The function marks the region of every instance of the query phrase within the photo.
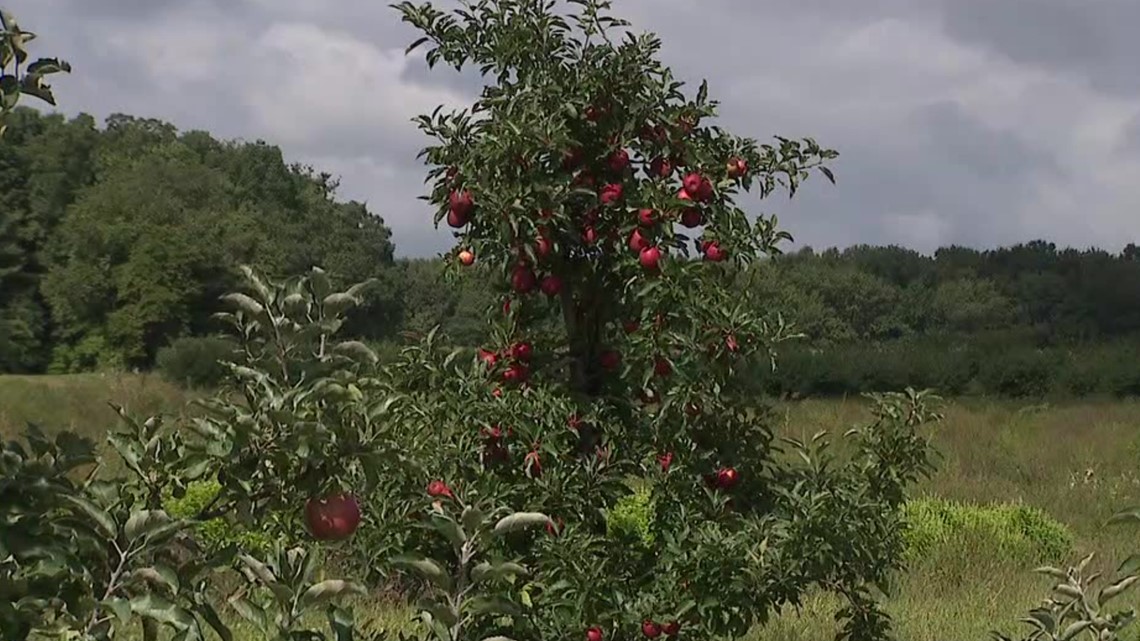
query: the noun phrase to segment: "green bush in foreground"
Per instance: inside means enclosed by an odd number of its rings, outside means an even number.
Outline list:
[[[266,554],[274,548],[273,539],[262,532],[248,530],[233,521],[219,517],[198,523],[193,527],[201,543],[209,549],[219,550],[231,545],[236,545],[242,549]],[[170,516],[176,519],[193,519],[221,492],[221,485],[215,480],[192,482],[187,487],[185,493],[181,498],[167,497],[163,503],[163,507]]]
[[[1037,508],[1016,504],[979,505],[931,498],[908,501],[904,509],[904,517],[907,524],[905,535],[908,557],[913,558],[955,545],[965,540],[992,544],[993,548],[1004,556],[1015,560],[1036,563],[1059,562],[1073,551],[1074,537],[1067,527]]]

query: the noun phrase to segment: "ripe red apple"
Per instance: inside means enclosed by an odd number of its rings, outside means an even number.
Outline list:
[[[650,246],[642,249],[639,253],[639,262],[642,267],[649,271],[655,271],[659,268],[659,264],[661,257],[661,253],[660,249],[654,246]]]
[[[649,240],[645,236],[641,234],[640,230],[635,229],[631,234],[628,245],[632,251],[638,252],[650,246]]]
[[[660,636],[662,632],[661,627],[655,622],[650,619],[646,619],[642,624],[642,632],[644,636],[650,639],[654,639]]]
[[[593,626],[588,628],[586,632],[586,641],[603,641],[604,636],[602,630],[598,626]]]
[[[611,154],[608,160],[608,165],[611,171],[615,173],[621,173],[629,167],[630,161],[628,153],[624,150],[619,149]]]
[[[518,342],[511,346],[510,351],[510,356],[515,359],[522,361],[528,361],[531,359],[533,352],[533,346],[528,342]]]
[[[591,187],[596,184],[596,180],[593,175],[588,172],[584,171],[575,176],[575,177],[572,181],[572,186],[579,187]]]
[[[682,213],[680,221],[682,225],[688,228],[693,228],[703,224],[704,220],[702,212],[695,208],[687,208]]]
[[[501,398],[503,393],[502,389],[498,387],[495,387],[492,392],[492,396],[495,398]]]
[[[605,114],[605,109],[594,105],[590,105],[585,108],[584,114],[587,120],[592,122],[596,122],[602,118]]]
[[[677,621],[671,621],[663,626],[663,631],[666,635],[671,637],[675,636],[679,633],[680,627],[680,623]]]
[[[306,525],[313,537],[319,540],[342,540],[351,536],[357,528],[362,517],[359,504],[354,496],[344,493],[331,496],[310,498],[306,503],[304,514]]]
[[[480,359],[489,367],[494,367],[498,359],[497,353],[484,349],[480,348],[478,354]]]
[[[599,357],[599,362],[602,368],[608,371],[611,371],[617,368],[621,362],[621,357],[620,353],[614,350],[604,350]]]
[[[584,243],[588,245],[592,245],[596,243],[598,236],[596,228],[591,225],[583,229],[582,238]]]
[[[583,159],[583,151],[579,148],[573,148],[564,152],[563,151],[562,164],[563,170],[572,170],[577,168],[581,163]]]
[[[502,379],[504,383],[512,384],[517,383],[522,383],[528,380],[530,372],[528,367],[524,364],[520,362],[514,362],[502,373]]]
[[[623,185],[620,183],[611,183],[605,185],[600,192],[600,199],[603,204],[609,204],[621,200],[623,193]]]
[[[729,467],[718,469],[715,477],[717,486],[723,489],[730,489],[736,485],[739,481],[739,476],[735,468]]]
[[[628,320],[624,322],[624,330],[627,334],[631,334],[635,332],[639,329],[640,325],[639,321],[635,320]]]
[[[481,434],[489,441],[494,442],[500,441],[503,435],[503,430],[499,425],[495,425],[481,430]]]
[[[553,217],[554,213],[552,209],[546,208],[539,211],[540,218],[545,219],[549,219]]]
[[[677,194],[677,198],[684,201],[693,201],[694,197],[687,191],[682,187]]]
[[[701,190],[701,187],[703,178],[698,172],[692,172],[685,175],[682,180],[683,190],[685,192],[694,199],[696,199]]]
[[[469,191],[464,190],[463,192],[455,191],[450,192],[449,197],[449,207],[450,211],[455,212],[459,215],[465,217],[470,214],[473,208],[473,200]]]
[[[475,256],[474,253],[468,250],[461,250],[458,255],[458,259],[461,264],[465,266],[469,266],[473,264],[475,260]]]
[[[517,266],[513,272],[511,282],[512,288],[519,293],[529,293],[536,287],[536,276],[533,270],[525,266]]]
[[[535,254],[541,258],[547,257],[551,252],[553,248],[553,244],[552,243],[545,233],[540,233],[540,235],[537,239],[535,245]]]
[[[735,352],[739,350],[739,345],[735,336],[736,335],[729,333],[725,341],[727,349],[731,352]]]
[[[663,357],[656,357],[654,365],[654,372],[657,376],[662,377],[669,376],[672,372],[672,365],[668,360]]]
[[[704,247],[704,251],[705,259],[711,262],[719,262],[724,260],[727,256],[726,252],[720,246],[716,241],[709,241]]]
[[[707,177],[703,177],[698,192],[694,196],[696,199],[702,202],[707,202],[714,196],[714,190],[711,182]]]
[[[448,225],[454,228],[459,228],[465,226],[469,221],[469,215],[465,213],[461,213],[455,209],[448,211],[447,220]]]
[[[556,275],[549,275],[544,277],[540,285],[542,292],[548,296],[554,296],[559,294],[563,287],[562,279]]]
[[[647,227],[651,227],[657,224],[657,214],[655,210],[648,208],[643,208],[638,210],[638,221],[641,226]]]
[[[673,460],[674,456],[673,452],[666,452],[659,455],[657,459],[660,466],[663,472],[667,472],[669,469]]]
[[[649,167],[649,173],[650,177],[661,178],[668,178],[674,172],[674,165],[670,160],[663,157],[657,157],[652,160]]]
[[[441,497],[452,498],[454,497],[453,493],[449,486],[442,480],[434,480],[428,483],[427,492],[430,496],[437,498]]]
[[[744,176],[747,172],[748,168],[747,161],[738,157],[734,157],[727,162],[726,167],[727,173],[730,178],[737,179]]]
[[[551,536],[557,537],[559,533],[564,527],[564,521],[561,517],[548,521],[545,526],[547,533]]]

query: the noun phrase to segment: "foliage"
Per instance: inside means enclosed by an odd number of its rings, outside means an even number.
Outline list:
[[[1005,557],[1032,562],[1057,562],[1072,552],[1074,542],[1072,533],[1062,524],[1053,519],[1039,509],[1020,504],[982,505],[965,504],[941,499],[924,498],[908,501],[904,509],[905,535],[908,557],[919,558],[950,546],[961,546],[964,539],[976,544],[991,546]]]
[[[263,532],[252,530],[219,516],[196,524],[194,530],[201,544],[207,549],[217,551],[231,546],[260,553],[271,552],[274,546],[273,540]],[[193,519],[205,509],[217,496],[221,490],[221,485],[215,480],[203,480],[189,483],[180,497],[175,497],[172,493],[164,498],[162,505],[169,515],[176,519]]]
[[[223,364],[236,356],[236,343],[226,337],[210,337],[183,337],[175,340],[168,346],[159,351],[156,360],[157,367],[168,380],[193,388],[209,388],[219,385],[230,370]]]
[[[648,548],[652,548],[655,539],[654,528],[655,511],[651,492],[648,487],[640,487],[630,494],[618,500],[613,507],[607,514],[606,525],[608,534],[623,542],[631,541],[643,545]]]
[[[20,28],[15,17],[6,11],[0,10],[0,137],[5,133],[5,118],[24,95],[31,96],[54,106],[55,100],[51,87],[46,81],[46,77],[58,73],[70,72],[71,68],[68,62],[54,58],[41,58],[29,63],[28,44],[36,38],[36,34]]]

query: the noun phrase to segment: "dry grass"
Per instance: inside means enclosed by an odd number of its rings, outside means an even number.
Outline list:
[[[918,488],[919,494],[969,501],[1019,501],[1042,508],[1072,529],[1079,541],[1075,556],[1094,550],[1105,570],[1140,547],[1140,532],[1125,528],[1102,528],[1105,519],[1122,507],[1140,503],[1140,428],[1140,402],[1090,401],[1054,406],[1027,406],[1011,402],[972,400],[948,403],[945,421],[932,430],[933,439],[942,456],[937,474]],[[961,641],[987,638],[990,629],[1019,630],[1016,621],[1045,596],[1050,582],[980,546],[963,542],[961,548],[923,559],[899,582],[897,593],[887,601],[902,641]],[[41,423],[45,428],[66,426],[97,438],[118,420],[106,403],[111,400],[143,415],[158,411],[179,412],[189,395],[153,376],[92,375],[63,377],[0,377],[0,435],[14,435],[27,420]],[[813,596],[800,613],[788,612],[750,637],[755,641],[814,641],[831,638],[836,629],[832,617],[838,603],[824,596]],[[859,401],[807,401],[782,407],[785,431],[809,435],[823,428],[837,432],[868,417],[866,405]],[[399,607],[361,604],[390,626],[407,619]]]

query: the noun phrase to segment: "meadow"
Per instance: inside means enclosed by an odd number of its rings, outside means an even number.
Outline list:
[[[1140,429],[1140,402],[1113,400],[1088,400],[1043,404],[971,398],[946,400],[945,419],[930,433],[940,457],[936,474],[916,488],[915,496],[984,505],[1010,502],[1040,508],[1069,528],[1075,545],[1063,562],[1074,562],[1089,551],[1098,554],[1094,564],[1108,572],[1132,552],[1140,550],[1140,531],[1130,527],[1104,527],[1104,522],[1117,510],[1140,503]],[[899,578],[888,601],[898,638],[908,641],[947,641],[988,638],[990,630],[1021,631],[1017,619],[1047,596],[1050,580],[1030,572],[1037,562],[1001,549],[991,538],[964,531],[914,559],[909,572]],[[98,440],[118,420],[108,401],[124,406],[131,414],[180,413],[194,395],[153,375],[91,374],[68,376],[0,376],[0,436],[11,438],[30,420],[47,430],[69,428]],[[867,406],[860,398],[798,401],[777,406],[783,432],[803,438],[825,428],[836,434],[867,417]],[[799,612],[789,610],[751,637],[755,640],[804,641],[831,638],[835,628],[832,618],[837,604],[822,597],[810,598]],[[407,612],[389,601],[377,600],[363,604],[386,625],[400,625]],[[1133,594],[1130,605],[1140,605],[1140,599]],[[1126,638],[1140,638],[1134,630]]]

